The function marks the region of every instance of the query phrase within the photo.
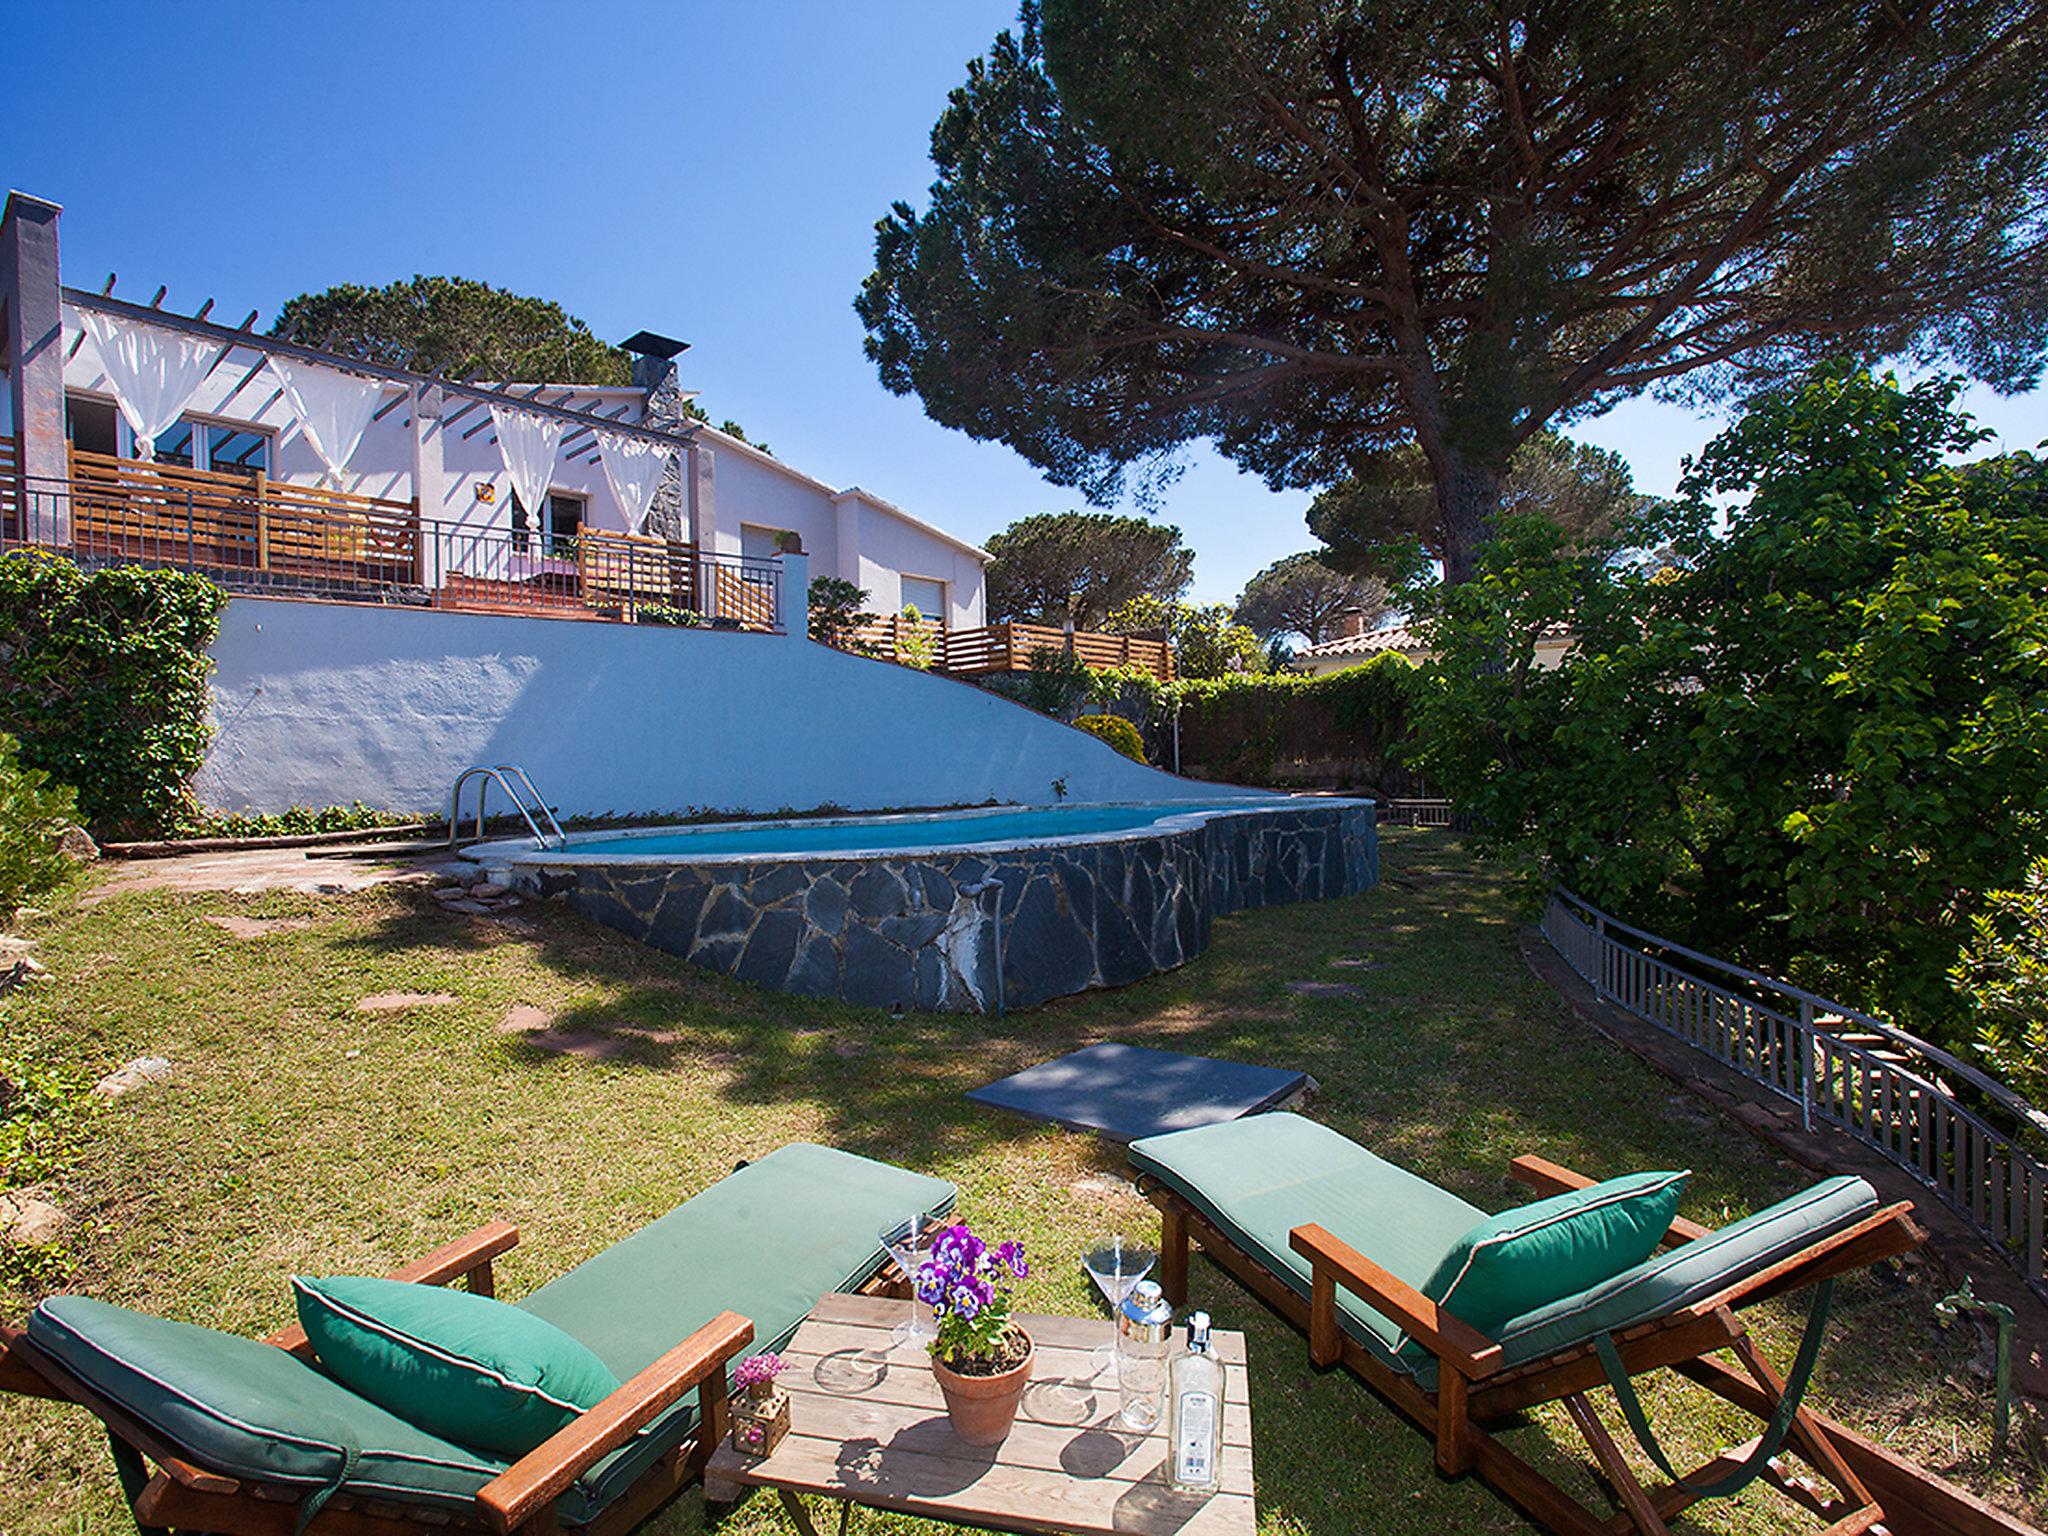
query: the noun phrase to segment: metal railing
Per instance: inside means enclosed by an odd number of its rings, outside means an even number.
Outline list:
[[[1448,799],[1413,798],[1390,798],[1380,802],[1377,819],[1382,824],[1426,828],[1452,828],[1455,824],[1454,808]]]
[[[1846,1132],[1911,1174],[1984,1236],[2045,1298],[2044,1260],[2048,1260],[2048,1166],[2027,1145],[2048,1146],[2048,1116],[1972,1065],[1878,1018],[1625,924],[1561,889],[1552,893],[1541,930],[1557,954],[1602,997],[1643,1022],[1654,1025],[1800,1108],[1803,1127],[1828,1126]]]
[[[473,765],[457,777],[451,790],[447,846],[451,850],[458,847],[462,789],[473,779],[478,783],[475,823],[475,840],[481,842],[486,836],[486,804],[490,784],[496,782],[509,798],[535,840],[537,848],[545,852],[551,845],[559,849],[567,846],[566,835],[525,769],[517,764]]]
[[[568,535],[422,519],[410,503],[332,492],[270,480],[75,453],[70,480],[28,479],[0,470],[0,548],[32,544],[65,551],[87,565],[136,564],[195,570],[231,591],[537,616],[653,622],[763,631],[783,630],[780,561],[704,551],[691,545],[597,530]]]

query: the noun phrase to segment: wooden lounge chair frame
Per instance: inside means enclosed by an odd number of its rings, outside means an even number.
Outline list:
[[[1186,1305],[1190,1246],[1196,1244],[1307,1335],[1312,1363],[1347,1366],[1434,1439],[1436,1466],[1449,1477],[1475,1471],[1539,1523],[1562,1536],[1668,1536],[1667,1521],[1700,1497],[1678,1482],[1650,1491],[1637,1479],[1588,1396],[1606,1377],[1590,1341],[1508,1368],[1496,1343],[1315,1224],[1292,1229],[1290,1245],[1310,1261],[1312,1281],[1308,1298],[1238,1245],[1189,1203],[1147,1174],[1140,1184],[1163,1218],[1158,1278],[1170,1302]],[[1759,1352],[1734,1314],[1740,1309],[1913,1250],[1925,1240],[1906,1202],[1889,1206],[1710,1297],[1615,1336],[1620,1357],[1631,1378],[1662,1366],[1675,1370],[1763,1421],[1776,1409],[1785,1382]],[[1802,1405],[1785,1442],[1822,1480],[1792,1473],[1781,1455],[1765,1468],[1762,1479],[1826,1522],[1825,1536],[1855,1536],[1882,1521],[1894,1536],[1931,1532],[2008,1536],[2028,1529],[1950,1484]],[[1620,1509],[1616,1515],[1600,1515],[1558,1486],[1482,1427],[1551,1401],[1562,1403]],[[1337,1298],[1340,1286],[1395,1323],[1437,1358],[1438,1382],[1435,1392],[1381,1362],[1341,1328]],[[1513,1162],[1512,1175],[1545,1196],[1584,1187],[1593,1180],[1531,1155]],[[1681,1480],[1695,1484],[1735,1469],[1757,1442],[1730,1448]],[[1667,1231],[1666,1247],[1710,1236],[1709,1230],[1681,1217]],[[1707,1357],[1731,1352],[1742,1371]]]
[[[310,1521],[304,1536],[401,1536],[407,1533],[549,1536],[562,1530],[556,1502],[579,1477],[693,1390],[701,1407],[696,1428],[581,1530],[588,1536],[619,1536],[644,1521],[698,1475],[729,1427],[728,1365],[754,1338],[753,1324],[735,1312],[724,1311],[477,1491],[474,1510],[336,1495]],[[215,1536],[293,1536],[305,1488],[228,1477],[206,1469],[78,1379],[16,1328],[0,1325],[0,1391],[78,1403],[102,1420],[111,1438],[132,1448],[157,1468],[131,1500],[142,1536],[174,1532]],[[518,1228],[496,1220],[396,1271],[390,1278],[440,1287],[462,1282],[475,1294],[494,1295],[493,1261],[518,1244]],[[310,1360],[311,1345],[296,1324],[270,1337],[267,1342]],[[902,1285],[876,1277],[862,1291],[889,1295]]]

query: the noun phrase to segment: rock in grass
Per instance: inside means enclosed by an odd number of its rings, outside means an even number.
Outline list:
[[[157,1056],[147,1056],[132,1060],[100,1080],[91,1092],[105,1099],[116,1099],[149,1084],[166,1080],[172,1075],[173,1068],[170,1060]]]
[[[68,1217],[60,1208],[28,1191],[0,1193],[0,1239],[9,1245],[23,1247],[45,1247],[57,1241],[68,1224]]]
[[[455,995],[440,992],[432,993],[393,992],[369,995],[359,1000],[355,1006],[356,1011],[370,1013],[400,1012],[420,1007],[447,1005],[460,1001]]]

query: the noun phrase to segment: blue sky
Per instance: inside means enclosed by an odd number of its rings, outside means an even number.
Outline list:
[[[644,327],[691,340],[683,374],[714,418],[735,417],[790,463],[837,485],[858,483],[953,531],[978,540],[1022,514],[1082,504],[1008,450],[941,428],[877,384],[850,301],[872,264],[872,225],[894,198],[920,201],[929,182],[928,131],[964,68],[1015,15],[1014,0],[767,0],[749,4],[440,0],[436,4],[102,3],[89,6],[3,0],[11,69],[0,177],[65,205],[61,247],[68,282],[95,287],[116,270],[119,295],[147,300],[160,283],[187,313],[209,296],[230,320],[326,284],[451,272],[554,298],[612,340]],[[1201,448],[1161,509],[1197,552],[1196,596],[1229,600],[1261,565],[1308,545],[1305,493],[1276,494]],[[1624,453],[1645,490],[1664,491],[1714,425],[1675,408],[1639,400],[1579,429],[1578,435]],[[2048,399],[1999,400],[1980,389],[1967,403],[2014,448],[2048,437]]]

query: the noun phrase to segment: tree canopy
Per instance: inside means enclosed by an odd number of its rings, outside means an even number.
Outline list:
[[[1450,581],[1463,581],[1489,529],[1518,446],[1645,388],[1746,392],[1827,355],[1947,359],[2003,389],[2034,381],[2048,336],[2048,59],[2039,0],[1916,0],[1886,8],[1774,0],[1422,6],[1377,0],[1027,0],[1018,25],[970,65],[931,134],[937,178],[923,211],[899,202],[877,226],[876,263],[856,302],[881,379],[943,423],[1007,445],[1101,503],[1123,493],[1128,475],[1201,438],[1280,489],[1387,477],[1386,456],[1419,450],[1434,494],[1437,544]]]
[[[1363,472],[1319,493],[1308,511],[1309,528],[1325,545],[1318,557],[1335,569],[1396,581],[1425,574],[1424,567],[1445,561],[1445,553],[1428,466],[1420,450],[1410,447],[1383,455]],[[1647,512],[1652,501],[1636,491],[1627,462],[1617,453],[1574,441],[1548,430],[1522,444],[1511,457],[1501,485],[1501,513],[1534,513],[1554,523],[1573,541],[1606,535],[1627,519]]]
[[[281,307],[270,334],[389,366],[424,373],[443,372],[507,382],[551,382],[621,387],[631,381],[628,354],[599,340],[587,325],[550,300],[521,296],[469,278],[422,275],[376,288],[347,283],[292,298]]]
[[[1954,1041],[1959,1008],[1946,974],[1993,893],[2019,890],[2048,837],[2048,468],[2024,453],[1955,468],[1944,461],[1981,437],[1953,408],[1953,380],[1912,387],[1837,366],[1761,401],[1701,455],[1684,485],[1686,500],[1609,540],[1571,549],[1554,523],[1512,516],[1480,554],[1481,579],[1445,591],[1432,632],[1439,658],[1417,722],[1422,762],[1494,847],[1536,855],[1541,869],[1619,916],[1895,1018],[1931,1038]],[[1532,667],[1536,635],[1568,623],[1580,641],[1556,671]],[[1644,545],[1664,545],[1671,561],[1629,558]],[[1715,512],[1734,499],[1723,533]]]
[[[1182,544],[1180,529],[1142,517],[1072,511],[1029,515],[989,538],[984,545],[993,558],[986,571],[987,610],[991,620],[1011,619],[1101,629],[1113,611],[1139,596],[1171,600],[1185,591],[1192,578],[1192,553]]]
[[[1182,678],[1210,679],[1269,670],[1267,649],[1256,633],[1236,620],[1228,604],[1197,604],[1145,595],[1129,601],[1110,614],[1104,627],[1112,633],[1163,634],[1173,652],[1176,674]]]
[[[1337,636],[1339,616],[1350,610],[1358,610],[1367,628],[1376,623],[1389,607],[1389,588],[1377,579],[1347,574],[1330,567],[1317,552],[1304,552],[1285,557],[1253,575],[1240,596],[1235,609],[1235,620],[1269,642],[1290,635],[1300,635],[1312,646]]]

